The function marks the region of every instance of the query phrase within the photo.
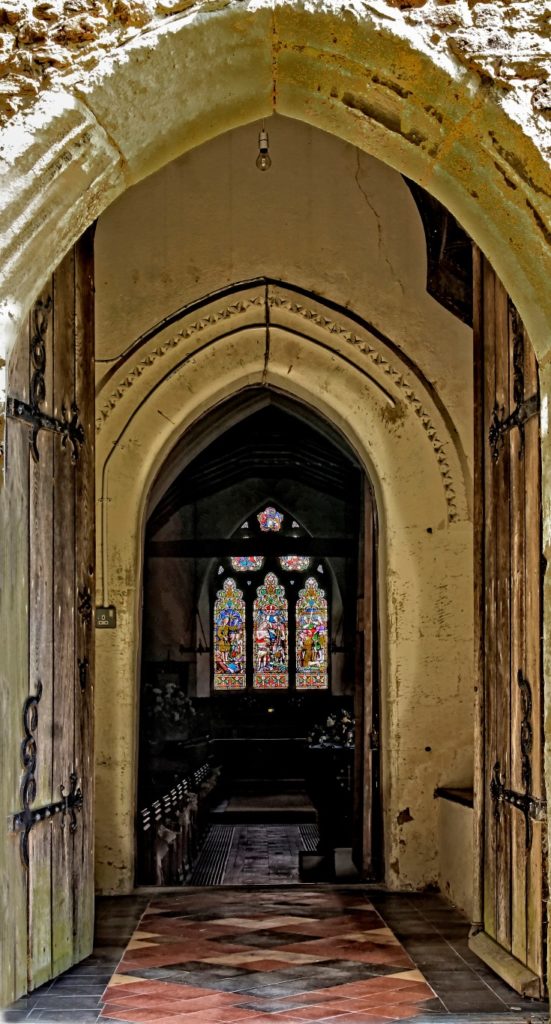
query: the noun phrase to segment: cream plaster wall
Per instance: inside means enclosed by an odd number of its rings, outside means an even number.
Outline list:
[[[181,157],[124,194],[99,220],[95,241],[97,303],[96,308],[97,372],[100,383],[110,363],[129,351],[138,338],[167,315],[223,286],[265,275],[293,283],[351,308],[385,333],[416,362],[441,395],[459,429],[465,451],[471,448],[472,425],[471,378],[471,331],[426,293],[426,248],[423,227],[411,194],[399,173],[334,137],[288,118],[272,117],[267,120],[273,164],[269,172],[262,175],[255,166],[259,123],[229,132]]]
[[[438,784],[468,784],[472,779],[472,595],[469,451],[471,450],[471,332],[424,293],[425,245],[419,217],[406,185],[397,174],[325,135],[277,117],[270,126],[274,177],[255,169],[256,129],[239,130],[181,159],[126,194],[101,220],[96,234],[98,357],[112,359],[98,367],[98,490],[103,528],[100,532],[100,595],[119,607],[117,634],[98,634],[98,786],[97,861],[99,886],[106,891],[128,891],[133,880],[136,708],[142,532],[148,493],[167,455],[189,426],[225,397],[247,386],[275,387],[318,409],[344,433],[362,460],[376,488],[381,524],[381,576],[385,845],[387,880],[394,887],[418,887],[438,879],[438,855],[432,793]],[[284,289],[253,285],[226,299],[213,298],[135,345],[136,335],[209,289],[263,274],[289,279],[363,315],[392,337],[387,344],[317,300]],[[421,368],[405,365],[402,351]],[[269,308],[269,338],[263,322]]]
[[[442,893],[472,921],[473,891],[472,887],[473,869],[473,809],[445,799],[438,799],[436,810],[438,817],[438,842],[440,854],[439,875],[439,882]]]

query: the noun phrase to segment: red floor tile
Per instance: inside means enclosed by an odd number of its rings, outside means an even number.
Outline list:
[[[143,1010],[132,1008],[122,1009],[110,1009],[109,1012],[103,1011],[103,1016],[108,1016],[119,1021],[130,1022],[133,1024],[151,1024],[159,1020],[160,1016],[166,1016],[166,1009],[161,1007],[158,1011],[152,1010]]]
[[[284,953],[307,955],[320,959],[343,960],[380,967],[414,968],[414,963],[391,934],[369,935],[384,928],[384,922],[362,895],[334,892],[301,893],[300,906],[310,920],[284,920],[294,915],[298,894],[266,891],[255,894],[253,914],[243,913],[244,897],[229,893],[188,893],[184,896],[160,898],[150,905],[137,930],[156,934],[155,945],[127,951],[117,973],[201,961],[207,988],[139,978],[127,985],[109,986],[105,992],[106,1007],[104,1014],[121,1021],[181,1024],[302,1024],[375,1024],[420,1015],[423,1001],[434,997],[428,984],[387,975],[316,989],[315,975],[303,978],[307,991],[281,998],[289,1010],[272,1013],[238,1007],[238,1002],[261,1004],[259,997],[225,990],[228,979],[216,971],[227,957],[230,965],[249,970],[252,984],[257,974],[267,972],[277,985],[278,974],[294,965],[275,956]],[[229,914],[212,920],[193,920],[194,912],[203,915],[206,905],[212,907],[215,915]],[[259,945],[240,944],[239,937],[251,931],[257,936]],[[277,934],[290,937],[288,944],[280,945]],[[238,964],[231,958],[236,952],[244,957]],[[171,917],[163,916],[162,909],[170,906]],[[224,981],[223,991],[217,988],[217,982]],[[322,916],[336,910],[335,916]],[[355,939],[345,938],[352,932]]]

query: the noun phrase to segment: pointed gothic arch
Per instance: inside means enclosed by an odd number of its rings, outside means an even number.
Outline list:
[[[138,662],[142,540],[147,501],[160,467],[187,437],[186,458],[192,459],[203,422],[233,395],[246,403],[248,395],[277,394],[312,409],[347,441],[372,482],[380,522],[381,628],[383,637],[393,626],[395,600],[415,619],[421,615],[427,630],[440,583],[428,568],[438,547],[451,602],[457,597],[457,578],[465,579],[463,623],[452,641],[451,664],[470,659],[471,577],[465,569],[471,542],[468,480],[456,436],[435,401],[428,384],[383,339],[371,336],[367,325],[350,320],[345,311],[329,310],[319,297],[298,297],[288,288],[274,286],[266,304],[266,287],[255,285],[231,295],[231,316],[218,300],[208,297],[202,309],[184,310],[176,322],[150,338],[140,352],[128,352],[127,364],[106,380],[98,399],[98,486],[101,493],[102,527],[100,593],[120,610],[116,635],[98,636],[97,745],[98,776],[97,876],[100,889],[124,891],[133,885],[136,740],[136,708],[130,693]],[[396,828],[397,799],[418,803],[419,793],[403,757],[384,763],[386,865],[401,857],[402,878],[421,885]],[[383,738],[396,724],[392,692],[398,677],[402,686],[424,689],[427,666],[411,665],[406,647],[382,646]],[[453,760],[465,758],[465,772],[472,754],[471,709],[469,702],[454,714],[454,729],[442,722],[438,732],[454,737]],[[431,872],[430,852],[434,827],[433,790],[428,784],[416,815],[416,842],[426,845],[425,870]],[[399,559],[386,539],[399,530],[419,531],[419,540],[407,564]],[[102,813],[115,776],[122,780],[108,817]],[[398,407],[403,428],[397,431],[385,410]],[[268,358],[264,317],[270,308],[270,338]],[[125,452],[140,450],[140,461],[130,463]],[[119,690],[116,715],[107,712]],[[427,534],[429,522],[438,522],[442,528]],[[445,718],[453,705],[439,704]]]
[[[547,350],[549,317],[546,161],[535,129],[531,137],[525,130],[525,114],[451,55],[444,40],[432,45],[422,32],[412,32],[400,11],[349,13],[344,20],[340,8],[297,10],[291,3],[246,10],[232,3],[220,11],[197,11],[169,18],[158,17],[119,50],[100,58],[92,75],[84,73],[62,89],[41,92],[35,103],[3,128],[6,200],[2,212],[2,320],[7,353],[14,341],[17,326],[49,274],[84,230],[121,192],[187,150],[227,130],[276,112],[315,125],[382,159],[422,185],[449,208],[490,259],[526,323],[540,359]]]

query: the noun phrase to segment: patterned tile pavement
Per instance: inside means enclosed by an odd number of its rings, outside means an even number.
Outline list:
[[[406,951],[361,889],[302,890],[298,900],[296,890],[251,892],[214,890],[162,896],[149,904],[103,997],[102,1024],[118,1022],[165,1024],[293,1024],[320,1020],[327,1024],[388,1024],[392,1021],[415,1020],[422,1013],[440,1010],[444,1007]]]
[[[245,1023],[251,1016],[235,1018],[234,1013],[250,1014],[267,1022],[289,1024],[288,1019],[310,1021],[356,1016],[354,1024],[367,1024],[383,1004],[376,979],[405,996],[401,1010],[413,1004],[405,985],[398,989],[402,964],[378,965],[368,977],[375,1001],[365,1011],[357,1008],[359,999],[365,1006],[365,990],[351,995],[333,976],[304,983],[304,969],[311,976],[315,965],[327,972],[367,966],[350,955],[335,957],[322,946],[316,953],[304,953],[304,942],[316,941],[310,929],[299,948],[304,959],[293,961],[300,990],[269,995],[266,985],[260,995],[237,989],[241,978],[246,988],[266,974],[271,984],[294,966],[281,960],[289,933],[297,946],[296,928],[331,920],[337,932],[333,946],[350,940],[343,916],[358,925],[357,911],[370,911],[365,895],[400,942],[437,997],[414,1002],[414,1024],[549,1024],[549,1004],[520,997],[486,967],[468,947],[469,922],[440,895],[429,893],[392,893],[376,887],[289,886],[286,890],[279,885],[269,887],[186,889],[162,896],[158,893],[103,897],[97,899],[95,949],[89,957],[0,1012],[2,1024],[61,1024],[104,1024],[129,1018],[129,1011],[137,1007],[154,1021],[190,1024],[198,1014],[208,1024],[213,1009],[226,1006],[233,1020]],[[167,910],[187,923],[187,941],[193,932],[196,939],[192,948],[191,971],[181,969],[181,953],[161,967],[129,967],[130,953],[135,963],[146,943],[157,941],[157,956],[162,942],[134,933],[146,931],[161,916],[170,921]],[[280,933],[283,942],[266,952],[258,945],[243,942],[236,955],[244,961],[235,965],[221,935],[213,938],[215,964],[199,950],[208,929],[221,920],[227,930],[235,917],[249,923],[233,927],[230,938],[250,936],[263,943],[262,931]],[[165,993],[168,984],[182,1000],[182,982],[197,991],[185,1003],[186,1014],[158,999],[158,989]],[[264,915],[295,919],[282,925],[264,922],[265,929],[255,926]],[[318,895],[336,894],[330,912],[322,910]],[[155,998],[143,1004],[129,986]],[[384,1021],[392,1020],[385,1006],[377,1012]],[[124,1006],[110,998],[119,994],[126,997]],[[132,935],[138,942],[126,953]],[[149,905],[153,914],[140,921]],[[140,990],[140,979],[150,986]],[[349,913],[349,905],[362,905]],[[159,974],[144,978],[144,972]],[[160,926],[152,934],[161,936]],[[310,999],[301,999],[307,990]],[[186,936],[176,936],[176,944]]]

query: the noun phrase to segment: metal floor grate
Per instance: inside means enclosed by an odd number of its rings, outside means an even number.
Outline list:
[[[198,860],[187,884],[195,886],[203,886],[218,885],[222,883],[224,876],[235,830],[233,826],[225,825],[213,825],[209,829]]]
[[[304,824],[299,826],[304,849],[307,852],[315,852],[318,850],[319,838],[319,832],[317,824]]]
[[[294,879],[288,873],[298,862],[298,850],[302,849],[307,852],[314,852],[318,849],[319,835],[317,824],[308,824],[280,826],[274,825],[214,825],[210,827],[197,862],[187,884],[191,886],[205,886],[231,884],[239,884],[240,872],[259,874],[259,879],[249,877],[243,880],[256,885],[263,875],[271,881],[293,883]],[[290,863],[282,865],[281,855]],[[283,849],[277,849],[281,843]]]

